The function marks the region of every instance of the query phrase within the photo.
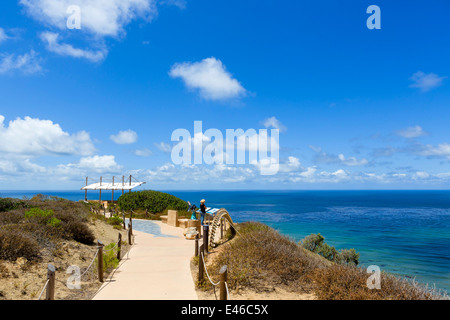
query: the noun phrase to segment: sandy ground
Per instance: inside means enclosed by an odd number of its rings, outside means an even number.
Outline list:
[[[90,299],[102,284],[98,280],[95,261],[91,266],[87,272],[81,277],[81,289],[69,289],[67,285],[67,281],[72,274],[65,273],[70,266],[78,266],[82,275],[92,262],[97,250],[95,244],[89,246],[73,241],[65,241],[60,243],[60,246],[53,256],[46,252],[42,253],[42,260],[38,262],[30,262],[23,258],[19,258],[14,262],[0,260],[0,299],[15,300],[37,300],[47,280],[47,265],[50,263],[54,265],[56,270],[55,299],[76,300]],[[98,220],[89,226],[94,233],[95,237],[101,241],[105,245],[118,241],[118,236],[119,230],[115,229],[112,226]],[[127,240],[126,231],[122,229],[122,239]],[[45,290],[40,298],[45,299]],[[123,251],[127,251],[127,246],[123,246]]]

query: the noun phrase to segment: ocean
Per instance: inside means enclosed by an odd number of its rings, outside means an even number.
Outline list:
[[[199,206],[200,199],[205,199],[208,207],[226,208],[235,222],[257,221],[267,224],[297,242],[312,233],[321,233],[325,238],[325,242],[339,249],[346,248],[353,248],[360,253],[360,266],[378,265],[381,270],[414,279],[419,282],[450,292],[450,191],[165,191]],[[38,193],[56,196],[76,201],[84,198],[84,191],[0,191],[0,197],[31,197]],[[88,199],[98,199],[98,193],[88,191]],[[102,199],[111,199],[111,193],[103,192]],[[115,200],[121,195],[116,193]]]

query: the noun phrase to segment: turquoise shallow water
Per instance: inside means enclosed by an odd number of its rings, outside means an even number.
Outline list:
[[[312,233],[320,233],[325,237],[325,241],[339,249],[344,248],[353,248],[360,253],[361,266],[378,265],[382,270],[413,278],[420,282],[429,284],[450,291],[450,191],[168,191],[172,194],[199,206],[200,199],[205,198],[209,207],[225,207],[236,222],[259,221],[267,224],[297,241]],[[58,196],[72,200],[84,199],[84,191],[40,191],[45,194]],[[30,197],[39,191],[0,191],[0,197]],[[90,193],[89,199],[98,199],[98,194]],[[106,193],[103,198],[109,199]],[[148,232],[159,232],[153,229]]]

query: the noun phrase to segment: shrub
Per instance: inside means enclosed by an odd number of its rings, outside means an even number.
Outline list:
[[[356,253],[355,249],[342,249],[338,251],[335,247],[331,246],[324,242],[324,237],[319,233],[317,234],[312,234],[306,237],[298,243],[302,246],[302,247],[310,251],[320,255],[326,259],[330,261],[342,264],[355,265],[355,266],[359,264],[359,253]]]
[[[80,221],[74,220],[73,220],[63,224],[63,228],[66,240],[67,239],[72,239],[81,243],[86,244],[91,244],[94,242],[95,238],[94,234],[86,224]]]
[[[13,261],[20,257],[24,257],[28,260],[33,260],[39,257],[39,247],[38,242],[29,235],[25,233],[21,232],[0,229],[0,259],[3,259]]]
[[[119,261],[117,258],[117,250],[116,243],[111,243],[109,244],[103,248],[103,265],[104,271],[108,272],[115,268],[119,265]]]
[[[334,300],[423,300],[442,299],[449,298],[436,291],[401,278],[385,273],[381,273],[381,289],[368,289],[367,282],[369,275],[364,269],[357,267],[334,264],[329,268],[315,271],[312,276],[316,286],[315,291],[319,299]]]
[[[120,196],[118,200],[118,203],[121,209],[122,210],[126,211],[139,209],[144,210],[149,210],[147,211],[154,214],[163,212],[166,210],[172,210],[187,211],[189,208],[188,203],[170,194],[162,192],[150,190],[144,190],[142,191],[130,192]]]
[[[46,224],[52,227],[56,228],[60,226],[61,224],[61,220],[58,219],[54,217],[51,217],[47,222]]]
[[[6,211],[14,210],[20,208],[27,207],[27,205],[25,201],[16,199],[8,198],[0,198],[0,212],[8,212]]]
[[[123,219],[121,218],[116,214],[112,216],[113,217],[108,218],[107,222],[112,225],[115,226],[121,226],[123,223]]]
[[[50,218],[54,214],[53,210],[43,210],[39,208],[31,208],[31,209],[25,212],[25,218],[29,219],[32,218],[41,218],[45,219]]]
[[[306,275],[319,266],[324,266],[324,261],[320,257],[307,254],[307,251],[302,248],[289,238],[282,235],[273,229],[263,224],[254,222],[247,222],[238,225],[238,237],[235,238],[230,246],[224,246],[220,255],[215,259],[211,270],[211,274],[218,274],[221,266],[228,265],[228,284],[230,289],[234,289],[238,287],[248,287],[258,290],[265,290],[276,285],[292,285],[295,287],[307,287],[311,285],[309,279]]]

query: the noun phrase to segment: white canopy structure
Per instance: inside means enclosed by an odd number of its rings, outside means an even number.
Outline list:
[[[130,175],[126,181],[123,175],[121,181],[115,181],[115,177],[112,177],[112,182],[108,182],[106,183],[102,181],[104,177],[100,177],[100,181],[90,184],[88,184],[89,179],[90,178],[86,177],[86,185],[80,189],[85,191],[85,201],[87,201],[87,190],[99,190],[100,196],[100,202],[101,200],[101,190],[112,190],[112,201],[114,201],[114,190],[121,190],[123,195],[125,189],[129,191],[129,193],[133,189],[142,185],[147,182],[140,182],[135,179]],[[136,181],[132,181],[132,179],[135,180]]]

